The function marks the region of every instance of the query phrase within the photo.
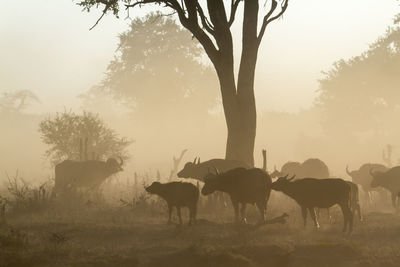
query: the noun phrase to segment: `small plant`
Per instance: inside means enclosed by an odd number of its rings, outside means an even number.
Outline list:
[[[58,260],[58,259],[60,252],[61,247],[66,243],[69,239],[65,233],[61,232],[52,232],[48,237],[49,245],[50,243],[50,248],[52,251],[56,260]]]
[[[51,182],[49,181],[43,183],[37,187],[33,187],[20,176],[18,170],[17,170],[14,176],[11,176],[6,173],[7,181],[6,187],[8,192],[9,197],[2,199],[0,203],[6,203],[10,208],[11,212],[29,212],[41,210],[46,207],[47,207],[50,202],[51,190]]]
[[[0,246],[7,247],[12,247],[19,250],[26,247],[28,243],[28,237],[26,233],[21,231],[18,229],[14,228],[10,228],[10,229],[6,234],[2,235],[0,235]]]

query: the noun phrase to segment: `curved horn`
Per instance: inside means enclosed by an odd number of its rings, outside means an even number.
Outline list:
[[[218,169],[214,166],[214,169],[217,175],[219,175],[220,174]]]
[[[370,168],[369,170],[369,174],[372,176],[374,176],[373,169],[374,168]]]
[[[193,162],[195,165],[196,163],[197,157],[196,156]]]
[[[346,165],[346,172],[350,177],[351,175],[351,173],[348,169],[348,165]]]
[[[198,164],[202,163],[200,162],[200,158],[199,156],[197,163]]]
[[[293,180],[296,176],[297,175],[294,175],[290,178],[286,180],[289,181]]]
[[[119,156],[120,162],[120,164],[118,165],[122,166],[124,162],[122,158],[122,157]]]

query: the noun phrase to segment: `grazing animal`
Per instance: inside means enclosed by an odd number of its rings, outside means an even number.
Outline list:
[[[203,195],[208,195],[216,191],[220,191],[229,194],[234,208],[235,218],[235,222],[239,222],[239,204],[241,204],[240,215],[242,221],[246,223],[246,204],[256,204],[261,216],[260,223],[266,223],[266,213],[267,203],[270,196],[272,180],[266,171],[256,168],[249,169],[243,168],[236,168],[220,174],[217,169],[215,174],[208,174],[204,179],[205,183],[201,191]]]
[[[182,170],[177,173],[178,178],[192,178],[197,180],[204,181],[204,177],[208,175],[210,170],[215,168],[222,172],[226,172],[227,171],[235,168],[242,167],[247,169],[251,167],[243,162],[235,160],[217,159],[212,159],[204,162],[200,162],[200,157],[199,159],[195,158],[193,162],[187,162]]]
[[[304,226],[306,226],[307,210],[308,210],[314,222],[315,227],[320,228],[316,215],[315,208],[328,208],[336,204],[340,206],[342,210],[344,218],[344,223],[343,232],[347,230],[347,225],[349,225],[349,232],[351,232],[353,227],[353,215],[350,204],[351,202],[351,187],[348,183],[341,179],[335,178],[324,179],[306,178],[293,181],[294,176],[288,180],[287,176],[278,178],[272,185],[272,189],[278,191],[282,192],[292,198],[300,205],[304,222]]]
[[[350,185],[351,193],[350,206],[354,218],[354,216],[357,211],[358,215],[359,221],[363,221],[361,210],[359,202],[359,192],[358,185],[350,181],[345,181]]]
[[[378,187],[382,187],[386,189],[391,192],[392,204],[396,211],[399,211],[398,196],[399,198],[400,190],[400,166],[398,166],[390,169],[384,172],[380,171],[370,170],[370,173],[373,178],[371,183],[371,187],[374,188]]]
[[[282,177],[286,175],[292,176],[295,175],[297,179],[304,178],[308,178],[325,179],[330,177],[329,169],[325,163],[319,159],[315,158],[311,158],[306,160],[302,163],[296,162],[288,162],[283,165],[280,172],[275,169],[273,173],[271,174],[271,178]],[[327,216],[330,222],[331,218],[328,208],[327,210]],[[319,217],[320,211],[318,210],[317,214]]]
[[[360,185],[362,189],[365,193],[366,203],[372,204],[372,197],[371,199],[372,192],[378,192],[380,195],[382,199],[384,199],[386,195],[385,191],[378,188],[375,188],[371,187],[371,183],[373,178],[370,173],[371,168],[375,171],[379,171],[383,172],[388,170],[389,169],[385,166],[381,164],[376,164],[366,163],[368,164],[364,164],[357,170],[349,171],[348,166],[346,166],[346,172],[351,178],[353,182]]]
[[[154,182],[149,186],[145,190],[149,193],[158,195],[166,201],[168,206],[168,223],[172,223],[171,222],[172,207],[176,207],[179,219],[179,223],[182,224],[181,211],[181,207],[189,207],[189,225],[196,220],[197,209],[197,205],[199,197],[199,189],[194,185],[190,183],[180,182],[172,182],[163,184],[159,182]]]
[[[84,187],[91,188],[99,186],[103,182],[109,177],[113,174],[124,170],[122,169],[123,161],[121,157],[119,164],[115,158],[110,158],[105,161],[95,160],[81,161],[65,160],[55,166],[55,192],[62,192],[70,188],[79,188]]]
[[[329,170],[327,166],[324,162],[319,159],[312,158],[306,160],[302,163],[296,162],[288,162],[283,165],[280,172],[275,168],[274,172],[271,173],[271,178],[282,177],[286,175],[290,175],[290,176],[294,175],[298,178],[317,178],[324,179],[330,177]]]

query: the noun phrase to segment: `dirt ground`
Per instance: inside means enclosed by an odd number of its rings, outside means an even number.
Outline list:
[[[124,208],[100,207],[84,207],[72,210],[52,209],[36,213],[13,215],[0,228],[0,266],[400,266],[400,216],[389,212],[366,212],[363,223],[355,220],[354,232],[350,235],[342,235],[342,217],[338,208],[331,209],[333,221],[329,222],[325,213],[321,211],[320,218],[322,227],[318,230],[314,229],[310,220],[306,228],[302,226],[299,207],[293,206],[285,210],[290,216],[285,224],[264,225],[258,228],[254,224],[258,215],[255,208],[249,207],[249,225],[236,225],[232,223],[232,211],[230,207],[210,213],[200,210],[199,218],[195,226],[166,224],[166,212],[162,206],[158,209],[132,210]],[[269,217],[278,216],[283,212],[274,209],[268,212]],[[183,220],[187,223],[187,215],[185,211]]]

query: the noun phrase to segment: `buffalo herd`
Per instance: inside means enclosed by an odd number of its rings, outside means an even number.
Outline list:
[[[374,191],[382,195],[388,190],[391,195],[393,206],[398,212],[400,192],[400,167],[388,168],[380,164],[364,164],[357,170],[350,171],[347,165],[346,170],[352,181],[331,177],[327,165],[319,159],[309,159],[303,162],[288,162],[282,166],[280,171],[275,168],[270,174],[266,169],[265,152],[263,150],[264,162],[263,169],[253,168],[242,162],[234,160],[214,159],[203,162],[198,157],[192,162],[187,162],[182,170],[177,173],[178,178],[192,178],[204,183],[200,193],[206,196],[217,192],[226,194],[230,197],[234,212],[236,223],[246,223],[246,204],[252,204],[256,206],[260,214],[259,224],[265,224],[267,205],[272,190],[281,192],[294,200],[300,207],[305,227],[308,213],[312,219],[315,227],[319,228],[317,208],[329,208],[337,204],[341,209],[344,220],[343,232],[351,232],[353,228],[353,218],[357,212],[359,221],[363,221],[359,200],[359,186],[365,194],[367,203],[371,203],[371,196]],[[55,166],[55,192],[60,193],[72,188],[85,187],[96,187],[113,174],[122,171],[123,160],[118,161],[114,158],[110,158],[106,161],[92,160],[82,162],[66,160]],[[180,223],[182,225],[181,208],[186,206],[189,210],[189,224],[195,223],[199,198],[199,181],[196,185],[186,182],[172,182],[166,183],[154,182],[149,186],[145,188],[148,193],[158,195],[166,201],[168,208],[168,222],[171,223],[171,215],[173,207],[176,208]]]

